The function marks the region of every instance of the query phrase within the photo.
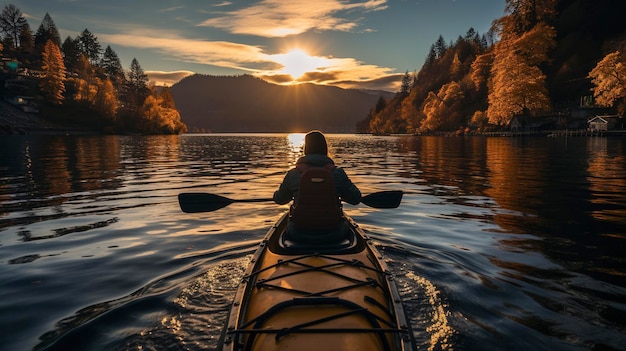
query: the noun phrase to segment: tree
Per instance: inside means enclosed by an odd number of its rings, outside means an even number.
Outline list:
[[[118,56],[113,49],[109,46],[107,46],[103,54],[102,58],[100,62],[100,66],[103,70],[106,77],[110,79],[113,84],[117,86],[123,83],[125,79],[124,71],[120,60]]]
[[[162,87],[158,96],[160,103],[161,106],[167,108],[176,109],[176,108],[173,95],[171,92],[170,88],[166,86],[167,87]]]
[[[537,66],[532,66],[521,56],[513,52],[509,52],[507,56],[499,58],[494,64],[494,69],[492,69],[492,88],[488,97],[489,105],[487,112],[490,123],[502,126],[508,124],[512,117],[519,114],[537,111],[546,110],[550,108],[550,102],[545,84],[546,77]]]
[[[520,113],[528,114],[549,109],[551,105],[546,87],[546,77],[539,67],[544,62],[548,60],[550,51],[555,45],[556,33],[554,27],[548,25],[544,22],[539,22],[531,29],[520,33],[513,24],[512,18],[520,14],[514,13],[502,18],[499,22],[499,27],[501,39],[493,48],[493,63],[491,69],[487,113],[490,123],[502,126],[508,124],[512,117]],[[531,3],[533,0],[518,0],[518,3]],[[547,13],[547,9],[543,9],[542,13]],[[553,0],[547,0],[547,4]]]
[[[92,65],[96,65],[99,61],[101,52],[102,51],[101,46],[98,41],[96,36],[95,36],[86,28],[77,38],[77,42],[80,53],[84,55],[89,61]]]
[[[30,65],[34,59],[33,54],[34,56],[34,43],[32,33],[30,27],[27,23],[23,28],[21,34],[20,32],[19,38],[20,46],[18,50],[18,60],[22,62],[22,63],[26,65]]]
[[[402,79],[401,85],[401,89],[399,93],[404,96],[408,95],[410,91],[411,87],[412,79],[408,71],[406,71],[405,74]]]
[[[119,103],[117,98],[117,94],[113,85],[110,79],[107,78],[103,80],[98,80],[97,88],[97,92],[94,98],[94,106],[95,110],[107,118],[112,122],[116,122],[117,112]]]
[[[459,58],[458,51],[454,56],[450,68],[450,75],[452,79],[457,79],[457,80],[461,78],[462,70],[462,64]]]
[[[5,6],[0,14],[0,29],[6,36],[10,37],[13,41],[13,47],[18,49],[19,45],[19,37],[27,23],[27,22],[22,13],[14,4],[9,4]]]
[[[448,48],[448,47],[442,35],[440,35],[434,45],[436,56],[436,58],[441,58],[446,52]]]
[[[35,45],[41,52],[46,44],[49,39],[58,46],[61,47],[61,41],[59,33],[57,28],[54,22],[48,13],[46,13],[38,29],[35,34]]]
[[[131,110],[136,112],[141,106],[146,98],[150,93],[148,86],[149,79],[135,57],[133,59],[128,74],[126,99],[127,99],[128,106]]]
[[[473,83],[476,90],[481,91],[487,88],[487,83],[489,78],[489,74],[491,70],[493,63],[493,53],[487,53],[477,56],[471,66],[470,77]]]
[[[518,35],[530,30],[538,24],[544,22],[548,22],[556,13],[555,8],[556,0],[506,0],[505,11],[510,14],[502,18],[506,27],[504,30]]]
[[[43,76],[40,85],[42,94],[53,104],[61,104],[63,100],[63,94],[65,91],[65,68],[59,47],[51,40],[48,40],[44,48],[42,55],[42,66]]]
[[[437,94],[430,92],[424,103],[423,112],[426,117],[421,126],[421,131],[452,130],[457,129],[461,122],[460,106],[463,104],[464,95],[461,86],[455,81],[443,85]]]
[[[171,94],[167,88],[162,89],[160,93],[156,93],[156,88],[152,88],[151,92],[146,98],[143,104],[142,109],[140,123],[140,129],[142,132],[157,133],[178,133],[185,132],[187,129],[184,123],[181,121],[179,113],[173,105],[173,99],[170,100]]]
[[[590,73],[588,77],[592,79],[594,87],[592,90],[597,104],[604,106],[612,107],[616,105],[620,114],[626,113],[626,61],[618,50],[605,56],[595,67]]]
[[[426,68],[433,65],[435,62],[437,58],[437,55],[435,50],[435,46],[436,45],[432,44],[425,60],[425,62],[423,66],[423,68]]]
[[[63,43],[61,47],[64,59],[64,63],[68,71],[75,71],[78,64],[81,53],[78,45],[78,41],[68,36]]]

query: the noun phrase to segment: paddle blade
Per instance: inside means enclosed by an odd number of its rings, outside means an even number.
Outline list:
[[[400,204],[402,199],[403,193],[400,189],[396,191],[383,191],[374,193],[364,196],[361,200],[362,203],[368,206],[375,208],[379,208],[383,209],[390,208],[397,208]]]
[[[208,193],[180,193],[178,196],[179,204],[183,212],[188,213],[209,212],[217,210],[232,204],[234,201],[225,197]]]

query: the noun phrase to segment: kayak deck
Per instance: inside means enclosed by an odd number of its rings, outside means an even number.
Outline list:
[[[352,220],[347,219],[353,234],[352,239],[342,244],[333,246],[284,247],[279,238],[286,229],[287,213],[268,232],[254,256],[234,300],[222,344],[223,350],[316,350],[410,350],[412,339],[397,290],[391,276],[377,251]]]

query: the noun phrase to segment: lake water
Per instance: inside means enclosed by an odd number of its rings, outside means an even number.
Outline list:
[[[238,199],[269,197],[301,153],[301,138],[284,135],[184,135],[180,136],[106,136],[102,137],[2,136],[0,142],[0,349],[14,350],[214,350],[232,296],[254,250],[268,228],[288,208],[270,203],[237,203],[212,213],[184,214],[179,209],[176,196],[181,192],[208,192]],[[384,210],[346,204],[345,209],[375,240],[395,275],[421,350],[624,350],[626,338],[626,139],[605,137],[543,138],[424,137],[329,135],[332,157],[344,168],[365,195],[380,190],[404,190],[404,201],[398,209]]]

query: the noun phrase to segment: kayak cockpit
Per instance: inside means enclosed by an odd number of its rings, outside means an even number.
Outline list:
[[[331,245],[299,245],[280,238],[287,226],[286,214],[270,230],[252,259],[252,263],[246,272],[242,286],[237,292],[230,314],[222,345],[224,350],[254,351],[259,350],[297,350],[301,351],[338,350],[409,350],[412,337],[409,330],[395,285],[389,283],[393,278],[372,245],[355,223],[347,219],[351,234],[342,242]]]

